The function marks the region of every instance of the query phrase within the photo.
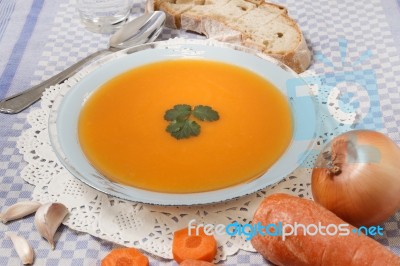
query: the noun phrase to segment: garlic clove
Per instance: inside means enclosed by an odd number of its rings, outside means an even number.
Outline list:
[[[5,235],[9,237],[13,243],[15,249],[23,264],[32,264],[34,259],[34,252],[31,246],[26,239],[12,232],[5,232]]]
[[[41,206],[36,212],[35,217],[35,225],[41,236],[47,240],[50,244],[52,249],[55,247],[54,236],[55,233],[65,217],[69,212],[65,205],[58,203],[46,203]]]
[[[19,219],[35,212],[41,205],[41,203],[33,201],[22,201],[24,202],[19,202],[9,207],[7,210],[2,213],[0,213],[0,220],[4,223],[6,223],[13,220]]]

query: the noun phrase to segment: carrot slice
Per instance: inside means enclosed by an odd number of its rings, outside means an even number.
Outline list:
[[[196,234],[196,229],[192,228],[189,236],[189,230],[186,228],[174,232],[174,235],[172,247],[173,256],[176,262],[180,263],[186,259],[199,260],[210,262],[213,260],[217,252],[217,244],[214,236],[206,235],[202,227],[198,229],[198,234]]]
[[[149,264],[148,258],[136,249],[134,248],[116,248],[118,249],[114,249],[105,257],[104,257],[101,263],[101,266],[148,266]]]
[[[215,264],[209,262],[198,260],[187,259],[183,261],[178,265],[181,266],[215,266]]]

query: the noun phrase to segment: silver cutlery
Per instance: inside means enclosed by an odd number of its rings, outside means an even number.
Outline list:
[[[14,114],[18,113],[30,106],[40,99],[45,89],[53,85],[60,84],[78,72],[82,67],[95,58],[101,55],[109,54],[114,52],[134,46],[154,41],[161,32],[166,18],[165,13],[161,11],[157,11],[148,13],[132,20],[124,25],[110,37],[109,43],[109,47],[106,49],[98,51],[88,56],[56,75],[29,89],[17,94],[4,99],[0,101],[0,113]]]

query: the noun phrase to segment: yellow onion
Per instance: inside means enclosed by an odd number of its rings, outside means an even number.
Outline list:
[[[315,201],[331,211],[348,223],[358,227],[376,225],[383,222],[400,209],[400,149],[391,139],[379,132],[367,130],[354,130],[335,137],[326,145],[317,158],[312,174],[312,193]]]

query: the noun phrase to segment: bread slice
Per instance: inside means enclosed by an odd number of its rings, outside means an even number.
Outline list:
[[[240,44],[263,52],[279,60],[297,72],[300,73],[307,69],[311,61],[311,53],[306,43],[303,35],[296,22],[288,16],[288,12],[286,8],[276,4],[264,2],[263,0],[148,0],[147,7],[148,11],[157,10],[161,10],[165,12],[167,16],[166,24],[168,27],[182,29],[196,32],[221,41]]]

